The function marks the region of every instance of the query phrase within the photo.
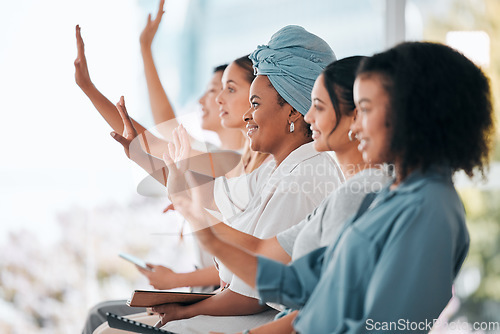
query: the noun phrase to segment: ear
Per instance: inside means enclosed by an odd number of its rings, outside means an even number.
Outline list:
[[[354,124],[356,120],[358,115],[358,111],[356,107],[353,111],[352,115],[350,116],[351,118],[351,123],[350,125]]]
[[[289,123],[294,122],[295,122],[303,115],[292,107],[288,118]]]

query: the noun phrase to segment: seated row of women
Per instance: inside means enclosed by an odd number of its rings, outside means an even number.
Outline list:
[[[453,186],[452,174],[461,169],[471,176],[476,172],[482,173],[487,163],[493,126],[489,83],[481,70],[461,54],[443,45],[428,43],[405,43],[370,57],[355,56],[338,60],[326,41],[298,26],[286,26],[273,35],[268,44],[216,71],[207,91],[200,101],[205,112],[204,123],[206,127],[217,106],[220,110],[220,124],[211,128],[220,130],[222,147],[236,149],[241,142],[245,146],[239,166],[201,186],[199,172],[192,162],[202,153],[191,150],[191,139],[182,126],[174,130],[169,145],[144,135],[146,130],[128,116],[123,99],[115,106],[96,90],[89,77],[79,27],[77,27],[78,57],[75,62],[77,82],[115,131],[112,136],[124,146],[127,155],[166,185],[172,204],[188,221],[201,245],[215,256],[216,264],[188,274],[176,274],[164,267],[151,265],[153,271],[142,270],[154,287],[164,289],[180,286],[221,285],[222,289],[212,297],[191,305],[168,304],[155,307],[153,316],[140,313],[131,317],[153,325],[160,318],[163,328],[176,333],[249,332],[351,333],[387,329],[383,324],[397,324],[400,319],[417,324],[437,318],[451,297],[452,285],[467,253],[469,242],[463,206]],[[155,71],[151,55],[151,42],[162,16],[161,3],[159,13],[143,31],[143,56],[152,106],[172,109],[157,77],[147,71]],[[99,306],[95,315],[88,318],[86,332],[101,312],[122,310],[123,301]],[[248,138],[241,140],[226,129],[237,129]],[[96,333],[114,331],[103,324]],[[412,331],[404,326],[398,332]]]

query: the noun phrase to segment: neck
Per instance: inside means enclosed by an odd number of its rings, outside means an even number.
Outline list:
[[[246,139],[242,134],[242,132],[238,129],[222,128],[216,132],[219,138],[221,143],[220,148],[224,150],[235,150],[235,151],[239,150],[245,145]]]
[[[285,142],[284,142],[283,146],[279,148],[276,152],[270,152],[273,156],[276,163],[276,167],[278,167],[286,158],[289,154],[301,146],[312,141],[309,137],[307,139],[302,136],[298,136],[294,138],[288,138],[290,139]]]
[[[362,155],[357,148],[357,143],[350,145],[345,149],[335,151],[339,165],[346,179],[350,178],[359,172],[365,169],[370,168],[371,164],[364,162]]]

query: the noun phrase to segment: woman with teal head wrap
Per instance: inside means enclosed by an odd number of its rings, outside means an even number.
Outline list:
[[[307,112],[311,104],[311,92],[316,79],[325,67],[336,59],[333,51],[325,41],[299,26],[290,25],[281,29],[272,36],[268,44],[259,46],[249,57],[252,61],[257,75],[250,88],[250,102],[252,107],[244,116],[246,122],[252,150],[269,153],[273,155],[278,164],[292,151],[298,147],[312,140],[309,127],[304,121],[304,116]],[[271,95],[276,96],[271,99],[266,98]]]

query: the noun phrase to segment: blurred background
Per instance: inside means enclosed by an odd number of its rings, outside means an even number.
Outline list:
[[[117,257],[118,252],[127,252],[180,271],[193,270],[192,236],[185,233],[181,239],[182,220],[175,213],[161,214],[167,199],[143,197],[136,192],[136,185],[145,175],[126,158],[121,147],[109,135],[110,129],[75,83],[73,62],[76,57],[75,24],[81,25],[91,78],[100,91],[115,103],[124,94],[131,115],[147,127],[153,127],[139,45],[139,35],[145,24],[148,13],[156,14],[159,0],[26,0],[0,2],[0,110],[4,126],[1,132],[0,202],[0,333],[76,333],[81,330],[87,309],[99,301],[113,298],[126,299],[135,288],[147,288],[147,281],[129,264]],[[273,33],[286,24],[297,24],[322,37],[332,46],[338,58],[354,55],[371,55],[404,40],[425,40],[446,43],[460,50],[482,67],[491,78],[497,120],[500,109],[498,95],[500,79],[500,0],[358,0],[352,1],[300,0],[167,0],[164,17],[153,45],[153,52],[160,77],[178,115],[200,113],[197,103],[214,67],[251,52],[258,44],[266,44]],[[500,321],[500,147],[497,143],[488,180],[469,180],[457,174],[456,181],[465,204],[472,242],[470,252],[455,286],[456,298],[448,310],[447,318],[473,322]],[[193,116],[188,127],[199,128]],[[210,140],[210,134],[200,134]]]

